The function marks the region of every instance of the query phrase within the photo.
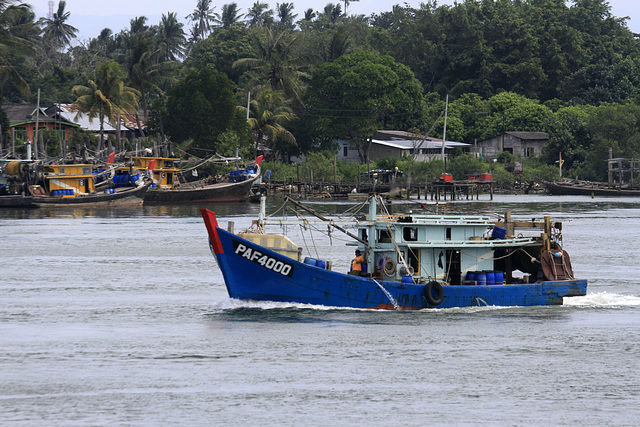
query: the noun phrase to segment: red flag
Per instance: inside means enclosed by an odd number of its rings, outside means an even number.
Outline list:
[[[116,153],[114,152],[110,154],[109,155],[107,160],[107,164],[112,164],[114,161],[115,155]]]
[[[155,166],[156,159],[154,159],[149,162],[148,167],[149,170],[153,170]]]
[[[261,155],[257,157],[255,162],[259,167],[263,159],[263,155]]]

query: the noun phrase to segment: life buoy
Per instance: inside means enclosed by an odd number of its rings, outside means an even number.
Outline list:
[[[444,291],[442,285],[436,281],[429,281],[425,286],[424,291],[424,295],[429,305],[436,306],[442,303],[444,298]]]
[[[386,260],[384,264],[384,273],[390,276],[396,273],[396,264],[394,260],[390,258]]]
[[[383,256],[379,258],[376,264],[377,267],[381,269],[383,269],[384,265],[386,261],[386,257]]]

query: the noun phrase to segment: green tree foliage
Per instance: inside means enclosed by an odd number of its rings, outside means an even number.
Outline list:
[[[114,61],[108,61],[97,68],[94,79],[89,81],[87,86],[78,85],[73,87],[72,92],[77,97],[72,107],[75,111],[86,114],[91,118],[98,118],[100,122],[100,143],[97,150],[102,150],[101,144],[103,140],[103,131],[105,119],[115,123],[118,114],[130,114],[137,111],[139,91],[124,85],[124,75],[118,64]]]
[[[407,67],[397,63],[389,56],[382,56],[367,52],[360,52],[339,57],[336,61],[324,64],[315,70],[308,89],[307,105],[316,117],[316,128],[321,133],[339,138],[347,136],[353,140],[360,153],[362,162],[368,161],[368,150],[371,139],[377,130],[387,128],[405,129],[420,123],[423,107],[421,86]]]
[[[223,72],[234,82],[239,83],[243,70],[233,66],[234,63],[240,59],[251,56],[253,52],[250,33],[246,29],[239,26],[234,26],[225,30],[219,28],[206,39],[194,45],[188,57],[185,61],[185,66],[191,68],[214,67],[219,71]]]
[[[297,117],[287,105],[282,93],[275,91],[268,87],[262,87],[254,96],[250,102],[248,123],[249,127],[253,133],[256,146],[260,145],[265,146],[284,157],[291,147],[297,147],[297,142],[295,137],[285,126],[298,119]],[[245,116],[247,112],[246,107],[237,107]]]
[[[248,69],[250,73],[248,87],[250,89],[268,84],[274,91],[281,90],[289,100],[297,104],[301,104],[303,90],[302,85],[303,81],[309,77],[305,70],[308,65],[297,49],[300,33],[287,30],[280,31],[269,28],[265,28],[257,30],[254,45],[254,56],[240,59],[234,63],[234,67],[242,69]]]
[[[57,12],[54,12],[52,18],[41,18],[39,22],[42,28],[44,38],[50,41],[52,47],[56,49],[61,49],[70,44],[72,40],[76,38],[76,34],[79,30],[66,22],[70,16],[70,12],[65,11],[67,1],[59,0]]]
[[[174,141],[179,143],[189,139],[194,139],[194,147],[209,150],[213,153],[217,150],[218,140],[224,132],[229,131],[247,135],[246,122],[243,116],[237,109],[237,105],[233,91],[235,86],[225,75],[208,67],[195,70],[191,70],[168,91],[166,105],[162,119],[165,133]]]
[[[193,12],[186,17],[193,22],[193,26],[191,30],[191,37],[193,42],[205,39],[211,31],[212,26],[220,16],[216,13],[214,13],[215,6],[212,6],[212,0],[197,0],[197,5]]]
[[[29,94],[29,86],[15,66],[17,59],[35,53],[33,42],[34,34],[36,30],[33,13],[28,5],[21,3],[17,3],[11,0],[0,0],[0,77],[5,77],[9,79],[15,87],[21,91],[24,96]]]

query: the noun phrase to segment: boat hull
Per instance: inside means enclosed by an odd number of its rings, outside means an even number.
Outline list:
[[[32,196],[16,195],[6,195],[4,196],[0,196],[0,208],[35,208],[34,199]]]
[[[204,203],[225,203],[242,202],[246,201],[250,194],[251,188],[256,178],[240,182],[227,182],[207,185],[199,188],[179,189],[151,189],[147,194],[145,198],[145,204],[173,204]]]
[[[631,196],[635,197],[640,196],[640,190],[635,189],[611,188],[604,186],[604,184],[600,185],[577,184],[571,183],[558,183],[546,182],[545,185],[548,193],[552,195],[577,195],[600,196],[612,196],[627,197]]]
[[[146,195],[151,184],[151,180],[143,185],[138,187],[123,189],[116,193],[95,193],[84,196],[70,197],[69,198],[59,197],[43,196],[33,197],[33,202],[35,206],[42,208],[81,208],[90,207],[94,208],[111,207],[131,207],[142,206]]]
[[[586,295],[587,280],[542,281],[532,284],[442,286],[443,292],[442,302],[431,305],[425,294],[426,285],[381,281],[335,272],[304,264],[246,240],[219,228],[213,212],[202,209],[212,248],[221,271],[230,297],[245,300],[290,302],[330,306],[375,309],[392,309],[415,310],[427,308],[444,308],[488,305],[499,306],[518,306],[561,305],[564,297]]]

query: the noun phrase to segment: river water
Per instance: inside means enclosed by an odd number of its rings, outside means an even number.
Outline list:
[[[356,310],[278,303],[230,301],[219,271],[210,253],[204,225],[196,207],[150,207],[114,210],[0,210],[0,424],[7,425],[372,425],[637,425],[640,418],[640,262],[640,199],[531,196],[496,196],[494,201],[455,202],[439,207],[440,212],[490,213],[511,210],[514,217],[530,219],[550,215],[564,224],[565,249],[571,254],[575,275],[589,280],[588,296],[566,300],[564,306],[515,308],[482,307],[401,312]],[[287,232],[297,243],[306,243],[305,255],[334,260],[334,270],[346,271],[353,249],[340,234],[314,236],[296,227],[289,227]],[[259,206],[248,204],[214,206],[223,227],[231,219],[236,231],[249,226]],[[312,202],[310,206],[329,217],[344,212],[356,202]],[[421,209],[417,204],[396,204],[395,212]],[[280,199],[271,199],[269,211],[282,204]]]

